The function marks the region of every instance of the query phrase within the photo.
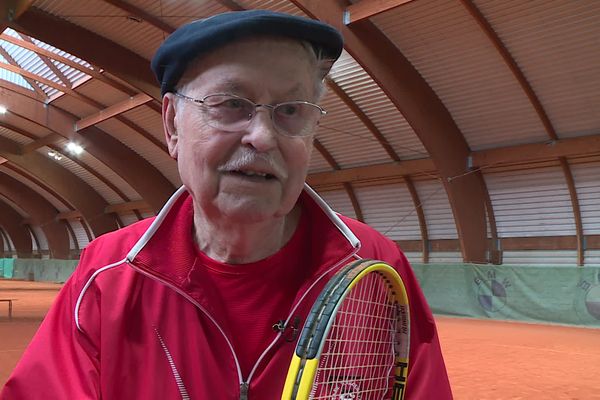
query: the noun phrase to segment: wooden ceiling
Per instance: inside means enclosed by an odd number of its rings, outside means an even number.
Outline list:
[[[182,23],[223,11],[256,8],[272,8],[320,19],[337,27],[343,33],[349,66],[332,71],[327,102],[349,114],[346,127],[377,148],[371,157],[351,157],[352,140],[340,140],[334,125],[325,123],[315,142],[317,158],[312,164],[308,182],[320,192],[341,192],[347,199],[356,218],[369,222],[378,218],[377,199],[369,198],[362,189],[375,186],[402,187],[418,225],[418,237],[396,239],[403,248],[418,252],[422,261],[429,262],[430,254],[440,250],[459,252],[464,262],[501,262],[503,249],[535,249],[576,250],[576,264],[586,265],[586,251],[599,249],[600,208],[581,207],[578,193],[583,185],[574,178],[573,165],[593,175],[600,170],[600,113],[594,88],[600,88],[600,44],[588,38],[600,30],[585,21],[600,20],[600,6],[581,7],[580,2],[508,2],[405,0],[343,2],[334,0],[250,1],[170,1],[168,6],[157,0],[37,0],[0,2],[0,26],[14,30],[0,35],[1,69],[21,76],[25,84],[0,78],[0,102],[8,111],[0,117],[0,225],[5,242],[10,242],[20,257],[42,253],[44,241],[51,257],[67,258],[78,248],[77,228],[89,239],[157,212],[179,184],[174,163],[169,161],[160,124],[160,92],[149,66],[149,58],[162,39]],[[563,223],[574,225],[567,235],[546,235],[543,222],[528,231],[526,239],[505,232],[494,210],[496,198],[490,194],[489,176],[508,171],[523,176],[543,168],[561,171],[554,180],[568,192],[570,214]],[[568,75],[578,101],[591,103],[588,126],[580,127],[554,109],[556,100],[546,94],[553,85],[524,65],[547,63],[549,69],[555,68],[566,44],[586,43],[584,65],[561,65],[556,76]],[[469,130],[470,123],[478,119],[496,126],[511,118],[492,118],[493,113],[510,114],[514,103],[524,104],[534,133],[510,132],[507,140],[496,141],[483,129]],[[463,60],[458,50],[475,54],[490,61],[476,71],[499,87],[511,87],[512,91],[489,93],[485,100],[456,99],[447,93],[469,87],[476,78],[459,72],[480,65],[466,56]],[[424,181],[446,193],[448,205],[439,220],[451,219],[456,234],[436,234],[437,217],[427,208]],[[561,37],[561,46],[552,47],[551,29],[543,18],[560,22],[581,18],[581,23]],[[538,48],[549,47],[541,62],[524,52],[529,42],[515,39],[525,29],[535,30]],[[426,35],[443,30],[439,36],[458,46],[454,54],[444,55]],[[64,149],[68,140],[81,144],[86,154],[77,157]],[[420,33],[396,37],[396,28],[414,23]],[[539,195],[539,211],[552,218],[547,196]],[[488,113],[465,117],[462,109],[485,107]],[[401,143],[417,141],[423,150],[406,151]],[[447,62],[448,74],[436,74],[435,66]],[[385,126],[381,114],[396,118],[393,127]],[[409,214],[390,216],[394,227]],[[402,134],[393,132],[400,119],[406,126]],[[368,107],[375,101],[382,104],[379,111]],[[65,159],[57,160],[46,155],[52,151]],[[514,12],[514,23],[502,17]],[[457,31],[467,25],[468,35]]]

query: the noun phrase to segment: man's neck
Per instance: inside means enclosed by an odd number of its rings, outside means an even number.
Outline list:
[[[245,264],[255,262],[271,256],[281,249],[290,240],[298,225],[301,213],[300,206],[296,205],[289,214],[283,217],[266,221],[247,223],[233,223],[219,219],[208,218],[201,210],[195,209],[194,216],[194,236],[199,249],[209,257],[217,261],[230,264]]]

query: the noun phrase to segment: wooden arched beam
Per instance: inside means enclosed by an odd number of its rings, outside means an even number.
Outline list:
[[[539,98],[523,72],[490,24],[480,11],[471,0],[460,0],[462,4],[475,20],[482,30],[490,40],[508,67],[526,95],[543,125],[549,138],[553,140],[558,140],[558,135]],[[578,265],[584,265],[584,240],[582,220],[578,198],[571,169],[567,160],[565,157],[559,157],[559,159],[568,188],[572,205],[576,231],[578,255]]]
[[[88,30],[39,9],[32,7],[20,15],[18,19],[12,21],[8,24],[11,28],[29,35],[61,49],[105,70],[161,102],[160,90],[147,60],[122,46]]]
[[[59,62],[93,77],[118,90],[131,96],[136,94],[137,92],[131,88],[103,74],[96,69],[82,65],[68,58],[62,56],[51,51],[35,45],[27,35],[21,34],[22,40],[3,33],[0,35],[0,39],[4,40],[16,45],[34,52],[39,55],[41,59],[51,59]]]
[[[327,80],[328,85],[332,90],[350,109],[359,119],[371,133],[374,137],[381,145],[393,161],[398,162],[402,160],[382,133],[356,103],[350,97],[347,93],[332,80]],[[403,175],[402,177],[410,193],[418,220],[422,239],[422,259],[424,263],[428,263],[429,257],[428,233],[426,221],[422,205],[417,191],[409,175]]]
[[[68,200],[75,208],[79,210],[90,225],[96,236],[115,230],[117,226],[114,219],[104,213],[104,209],[109,205],[96,191],[79,178],[46,157],[36,152],[29,153],[24,155],[18,154],[20,149],[18,144],[4,137],[0,137],[0,155],[17,167],[26,171],[49,186],[62,197]]]
[[[357,220],[364,222],[364,218],[360,204],[352,186],[350,182],[343,182],[342,184],[345,190],[351,201]],[[315,139],[313,143],[315,148],[323,157],[334,170],[339,170],[341,169],[339,165],[331,154],[318,139]]]
[[[4,258],[4,234],[2,229],[0,225],[0,258]]]
[[[32,243],[31,236],[27,228],[22,223],[23,217],[9,205],[0,198],[0,224],[5,230],[12,242],[19,258],[32,258]]]
[[[31,218],[33,225],[39,225],[44,233],[47,240],[51,258],[64,259],[69,258],[69,244],[68,233],[62,224],[55,219],[59,211],[53,206],[42,196],[26,185],[20,182],[8,175],[0,173],[0,190],[6,197],[20,206]]]
[[[404,116],[422,142],[442,177],[456,223],[464,262],[487,262],[487,229],[485,217],[485,187],[477,176],[478,172],[469,172],[467,163],[470,151],[465,139],[449,112],[426,81],[390,40],[368,20],[360,21],[347,28],[343,23],[345,5],[340,2],[327,2],[311,0],[291,0],[309,15],[337,27],[344,36],[346,49],[353,57],[378,84]]]
[[[58,135],[77,141],[91,154],[112,169],[137,191],[151,206],[154,211],[159,211],[175,189],[168,179],[151,164],[112,136],[95,127],[88,127],[83,135],[74,131],[77,118],[51,105],[45,105],[28,97],[19,94],[6,89],[0,89],[3,101],[8,110],[15,115],[46,128]]]
[[[142,9],[124,1],[120,0],[103,0],[106,2],[122,10],[129,14],[140,18],[146,22],[168,34],[172,33],[176,30],[168,24],[157,17],[147,12]]]
[[[77,156],[68,158],[72,161],[77,164],[86,171],[94,176],[116,193],[123,201],[128,202],[130,201],[129,197],[124,194],[113,182],[109,180],[97,171],[81,161]],[[0,120],[0,125],[16,133],[18,133],[35,141],[38,137],[33,134],[20,128]],[[23,154],[33,150],[32,142],[22,147]],[[53,144],[47,144],[43,143],[53,150],[60,153],[64,150]],[[52,136],[59,136],[53,133],[52,132]],[[43,147],[40,143],[39,147],[34,147],[36,148]]]

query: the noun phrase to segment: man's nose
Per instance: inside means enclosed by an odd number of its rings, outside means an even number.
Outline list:
[[[265,152],[277,146],[277,138],[278,134],[272,119],[272,110],[268,107],[260,106],[256,108],[256,112],[244,134],[242,137],[242,143],[250,145],[258,151]]]

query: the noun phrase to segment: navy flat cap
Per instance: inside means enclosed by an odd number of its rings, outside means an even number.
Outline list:
[[[333,27],[320,21],[264,10],[251,10],[224,13],[189,23],[179,28],[168,37],[157,50],[151,62],[151,66],[161,86],[161,94],[172,92],[190,62],[202,54],[236,40],[255,35],[263,35],[282,36],[309,42],[323,54],[325,58],[335,60],[340,56],[343,46],[343,40],[341,34]]]

